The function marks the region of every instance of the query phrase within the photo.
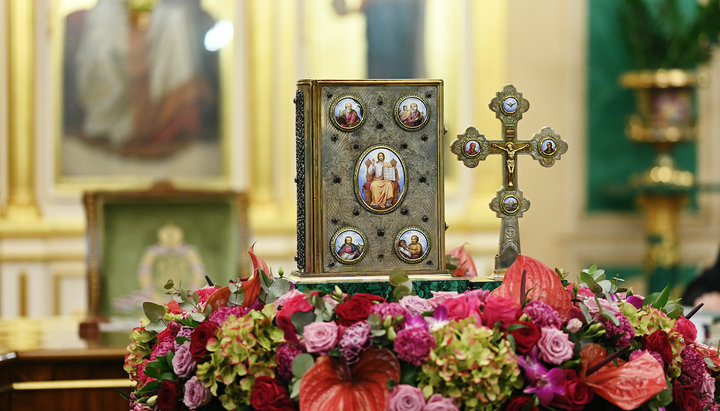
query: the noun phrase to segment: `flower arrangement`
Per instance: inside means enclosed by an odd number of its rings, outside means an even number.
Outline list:
[[[130,410],[329,410],[453,410],[620,409],[717,410],[716,378],[720,373],[718,350],[696,341],[696,331],[675,301],[669,300],[669,288],[644,298],[620,287],[619,279],[609,278],[595,266],[582,272],[579,284],[564,284],[563,275],[530,258],[519,256],[499,288],[458,293],[437,291],[429,300],[412,295],[408,277],[397,271],[391,274],[394,302],[370,294],[345,295],[339,288],[331,293],[298,291],[280,276],[273,278],[264,262],[251,253],[255,269],[250,279],[232,282],[226,287],[209,287],[191,292],[166,284],[174,300],[163,306],[145,302],[146,319],[132,333],[124,368],[136,384],[130,398]]]

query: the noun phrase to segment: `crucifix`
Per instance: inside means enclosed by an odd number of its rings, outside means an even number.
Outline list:
[[[492,278],[500,281],[521,251],[519,234],[518,219],[530,208],[530,203],[518,186],[517,160],[518,154],[529,154],[544,167],[551,167],[568,149],[567,143],[549,127],[545,127],[530,140],[517,140],[516,134],[517,124],[529,107],[529,101],[511,85],[506,85],[491,101],[489,106],[502,124],[502,140],[489,140],[474,127],[470,127],[452,143],[451,150],[466,167],[474,168],[490,154],[498,154],[502,155],[503,175],[503,185],[490,203],[490,207],[501,220],[499,251],[495,258],[495,269]]]

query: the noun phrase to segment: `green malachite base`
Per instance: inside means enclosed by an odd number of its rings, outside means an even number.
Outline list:
[[[468,290],[474,290],[483,289],[492,290],[500,286],[501,282],[473,282],[466,280],[432,281],[427,280],[413,280],[413,286],[414,290],[417,295],[424,298],[432,298],[431,291],[454,291],[461,293]],[[376,295],[388,299],[391,295],[392,291],[392,287],[389,282],[383,281],[378,282],[365,282],[351,283],[345,282],[339,283],[305,284],[296,284],[297,289],[304,292],[307,290],[318,290],[330,292],[337,286],[346,294],[364,293]]]

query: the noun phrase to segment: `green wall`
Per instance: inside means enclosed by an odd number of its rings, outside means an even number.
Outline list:
[[[588,71],[588,114],[587,118],[588,146],[587,156],[588,172],[588,212],[630,211],[635,208],[633,196],[627,184],[631,175],[645,171],[652,166],[655,151],[646,144],[631,143],[625,136],[624,130],[626,118],[634,111],[634,95],[632,91],[621,88],[618,79],[621,74],[632,69],[632,61],[623,41],[616,11],[622,0],[589,0]],[[695,145],[683,145],[676,152],[676,160],[679,168],[695,172]]]

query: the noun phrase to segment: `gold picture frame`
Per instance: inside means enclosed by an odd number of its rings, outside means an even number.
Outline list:
[[[392,269],[401,269],[413,278],[443,279],[451,277],[445,267],[444,244],[445,221],[444,215],[443,148],[443,84],[441,80],[303,80],[298,82],[296,97],[296,130],[298,217],[297,256],[298,269],[290,278],[299,283],[384,281]],[[364,106],[362,124],[351,130],[341,130],[335,122],[336,106],[349,96]],[[397,249],[397,237],[410,227],[423,233],[426,245],[420,257],[403,257]],[[349,226],[361,236],[363,244],[362,257],[345,262],[338,254],[338,239]],[[415,128],[402,124],[398,116],[398,105],[409,98],[422,100],[425,119]],[[346,257],[355,255],[352,239],[344,251]]]
[[[152,296],[163,293],[162,286],[169,278],[153,278],[163,270],[153,270],[148,264],[161,261],[153,256],[174,256],[173,267],[178,267],[178,258],[192,268],[192,279],[185,278],[184,288],[192,288],[186,281],[192,280],[200,286],[207,285],[203,275],[196,275],[197,262],[203,263],[204,273],[219,285],[231,279],[249,275],[250,263],[246,250],[249,245],[248,199],[246,194],[230,191],[179,190],[166,183],[160,183],[147,190],[103,191],[87,191],[83,197],[87,223],[88,312],[90,319],[124,318],[133,316],[118,309],[116,305],[130,301],[127,296],[133,296],[134,290],[149,286],[155,290]],[[176,234],[169,241],[174,242],[163,251],[163,229]],[[172,278],[179,287],[180,278]]]
[[[202,44],[197,45],[199,65],[195,74],[182,70],[183,64],[169,64],[161,50],[172,50],[172,45],[149,37],[154,23],[158,28],[162,21],[151,13],[160,14],[160,3],[146,2],[119,2],[50,0],[49,73],[52,79],[52,92],[49,112],[53,119],[51,142],[53,146],[53,187],[61,192],[72,192],[108,188],[121,189],[147,187],[157,180],[168,180],[178,186],[223,189],[230,185],[231,136],[237,126],[230,110],[236,88],[228,85],[235,81],[231,74],[235,41],[232,34],[237,4],[218,0],[203,0],[187,27]],[[127,87],[110,85],[123,82],[112,82],[102,56],[119,54],[102,48],[113,44],[91,43],[93,21],[100,28],[116,27],[118,24],[103,24],[102,15],[116,23],[127,19],[128,40],[125,58],[131,63],[138,57],[157,68],[143,77],[129,70]],[[111,96],[117,96],[117,107],[125,99],[132,99],[128,108],[109,116]],[[133,95],[145,96],[140,101],[159,101],[145,108],[136,105]],[[99,9],[111,7],[105,4],[113,3],[125,7],[121,14]],[[187,75],[175,74],[175,79],[159,73],[163,65],[170,71]],[[92,103],[94,89],[102,103]],[[84,61],[80,56],[93,56],[98,61]],[[88,82],[93,79],[103,87]],[[116,130],[130,130],[123,134]],[[113,125],[108,118],[117,120]],[[128,126],[128,115],[132,120]]]

